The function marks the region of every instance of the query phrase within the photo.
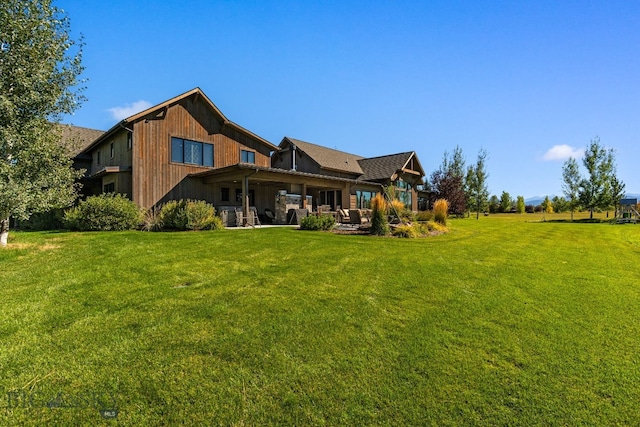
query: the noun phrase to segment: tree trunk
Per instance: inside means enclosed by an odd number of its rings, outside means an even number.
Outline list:
[[[2,247],[6,247],[7,245],[8,236],[9,232],[9,218],[7,218],[0,221],[0,246]]]

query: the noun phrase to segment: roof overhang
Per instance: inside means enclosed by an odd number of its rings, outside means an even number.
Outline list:
[[[335,188],[340,188],[346,185],[358,185],[380,189],[381,184],[373,182],[302,172],[254,165],[254,164],[240,163],[238,164],[192,174],[189,176],[194,177],[202,178],[205,184],[221,182],[240,181],[247,176],[253,182],[276,183],[284,183],[297,184],[304,183],[308,186],[316,187]]]
[[[129,167],[113,166],[106,166],[104,167],[88,177],[88,178],[92,179],[95,178],[99,178],[109,174],[127,172],[131,172],[131,168]]]

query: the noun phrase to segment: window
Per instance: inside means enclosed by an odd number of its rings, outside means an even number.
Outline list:
[[[96,154],[96,161],[99,166],[101,163],[101,153],[99,149]]]
[[[357,192],[356,190],[356,207],[359,209],[366,209],[370,208],[371,204],[371,199],[377,194],[376,192],[362,191],[358,190]]]
[[[106,193],[115,193],[115,183],[113,182],[106,184],[103,187],[103,192]]]
[[[243,150],[241,150],[241,162],[255,164],[255,152],[251,151]]]
[[[113,158],[115,153],[114,144],[112,141],[110,144],[110,158]]]
[[[229,188],[227,187],[222,187],[221,190],[221,201],[226,202],[230,201],[229,200]]]
[[[412,204],[412,187],[409,183],[402,180],[403,179],[398,179],[395,183],[397,193],[397,197],[400,201],[404,203],[407,208],[411,208]]]
[[[127,149],[132,149],[132,134],[131,132],[127,132]]]
[[[171,140],[171,161],[173,162],[197,165],[202,166],[213,166],[213,145],[211,144],[193,141],[185,139],[172,137]]]

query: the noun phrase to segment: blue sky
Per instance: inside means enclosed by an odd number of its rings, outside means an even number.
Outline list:
[[[83,34],[87,102],[66,123],[106,130],[126,115],[199,86],[228,118],[277,145],[285,135],[368,157],[415,150],[428,175],[441,164],[443,154],[460,145],[468,163],[474,162],[481,147],[488,151],[489,191],[528,197],[561,194],[561,167],[567,155],[579,156],[589,141],[599,135],[602,144],[617,151],[618,176],[626,183],[627,192],[640,192],[640,176],[637,165],[640,159],[640,1],[284,1],[130,1],[56,0],[55,5],[67,11],[74,35]]]

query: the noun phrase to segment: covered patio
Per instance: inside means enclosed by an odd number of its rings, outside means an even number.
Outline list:
[[[206,185],[211,187],[213,204],[218,209],[232,207],[242,213],[242,226],[251,225],[252,212],[256,212],[263,218],[268,211],[278,212],[277,200],[280,195],[300,195],[299,209],[306,209],[308,213],[321,211],[336,212],[342,209],[357,209],[357,196],[363,192],[376,193],[382,191],[382,186],[377,183],[317,174],[260,166],[244,163],[234,165],[189,175],[193,179],[200,179]],[[275,223],[287,223],[275,214],[276,219]]]

